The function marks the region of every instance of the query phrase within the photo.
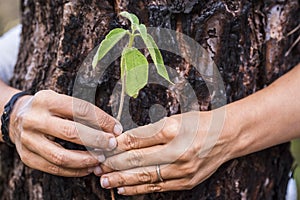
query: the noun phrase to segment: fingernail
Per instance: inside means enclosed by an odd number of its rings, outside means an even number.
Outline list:
[[[109,141],[109,149],[113,150],[114,149],[116,148],[117,144],[117,142],[115,138],[110,138]]]
[[[97,158],[100,163],[103,163],[105,160],[106,159],[104,155],[99,155]]]
[[[95,175],[97,175],[98,176],[102,174],[102,170],[101,167],[97,166],[97,167],[93,169],[95,170],[93,170]]]
[[[116,124],[114,127],[114,132],[117,136],[118,135],[122,134],[123,130],[123,128],[121,124],[117,123]]]
[[[109,187],[109,183],[108,178],[103,178],[101,181],[101,185],[104,189],[105,188]]]
[[[125,189],[122,187],[120,188],[118,188],[117,191],[118,194],[124,194],[125,193]]]

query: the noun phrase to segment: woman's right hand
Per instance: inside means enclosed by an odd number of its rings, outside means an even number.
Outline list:
[[[88,102],[68,96],[59,94],[53,91],[45,90],[37,93],[33,96],[24,96],[18,100],[11,115],[10,124],[10,136],[13,143],[14,143],[22,161],[29,167],[55,175],[70,177],[80,177],[101,170],[98,165],[106,159],[101,151],[108,151],[113,150],[117,144],[115,136],[122,134],[122,127],[119,122],[100,109]],[[59,138],[74,143],[93,148],[96,151],[88,152],[90,151],[69,150],[64,148],[53,140]]]

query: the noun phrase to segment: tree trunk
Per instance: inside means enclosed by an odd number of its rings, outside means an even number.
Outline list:
[[[22,21],[23,27],[20,51],[15,70],[15,74],[11,82],[13,86],[22,90],[29,90],[33,93],[43,89],[51,89],[60,93],[71,95],[73,86],[79,67],[89,52],[97,45],[112,28],[126,26],[118,17],[118,13],[124,10],[135,13],[147,26],[164,27],[179,31],[192,37],[207,50],[215,62],[224,80],[228,103],[241,99],[263,88],[288,71],[300,61],[299,54],[300,47],[298,43],[290,52],[290,48],[299,35],[299,31],[288,36],[288,32],[297,26],[300,21],[299,0],[267,0],[263,1],[255,0],[207,0],[203,1],[191,0],[164,0],[160,1],[138,0],[125,1],[121,0],[105,0],[101,1],[91,0],[27,0],[22,2]],[[241,158],[230,161],[221,166],[213,176],[190,191],[158,193],[133,197],[127,197],[117,196],[117,199],[284,199],[289,172],[292,161],[289,151],[289,145],[285,144]],[[92,176],[81,178],[68,178],[58,177],[30,169],[23,165],[15,151],[1,144],[0,193],[2,199],[110,199],[110,192],[100,188],[99,178]],[[167,65],[184,72],[184,76],[189,80],[197,94],[199,106],[202,110],[210,109],[211,100],[204,82],[195,75],[192,67],[188,67],[184,60],[179,58],[174,63],[174,56],[164,51],[164,58]],[[96,104],[107,112],[112,113],[109,101],[113,90],[119,78],[118,61],[108,71],[106,77],[98,84]],[[142,107],[137,106],[135,111],[140,115],[135,118],[139,125],[149,123],[148,109],[154,103],[150,101],[153,89],[149,84],[143,92],[147,92],[149,98],[146,106]],[[177,103],[163,96],[161,101]]]

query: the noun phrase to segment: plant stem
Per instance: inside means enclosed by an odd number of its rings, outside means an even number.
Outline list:
[[[112,189],[110,189],[111,197],[112,200],[115,200],[114,190]]]
[[[121,117],[123,109],[125,96],[125,74],[124,77],[121,77],[122,83],[121,82],[122,88],[120,99],[120,104],[118,112],[117,119],[119,122],[121,119]]]
[[[126,75],[125,73],[123,77],[121,77],[121,81],[122,81],[121,83],[122,87],[120,99],[120,105],[118,111],[117,120],[120,121],[121,119],[124,103],[125,95],[125,81]],[[134,34],[134,29],[130,35],[129,43],[128,44],[128,48],[131,48],[133,45],[135,35]],[[112,200],[115,200],[114,190],[112,189],[110,189],[111,197]]]
[[[125,85],[126,75],[124,72],[124,77],[121,77],[122,83],[121,82],[122,88],[120,99],[120,105],[118,111],[117,120],[120,121],[121,119],[124,103],[125,95]],[[131,48],[133,45],[135,35],[134,34],[134,29],[130,35],[129,43],[128,44],[128,48]],[[125,69],[124,71],[126,71]]]
[[[133,32],[130,36],[128,47],[129,48],[131,48],[133,45],[134,40],[135,36]]]

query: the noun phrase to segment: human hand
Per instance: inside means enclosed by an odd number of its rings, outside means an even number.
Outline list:
[[[59,94],[49,90],[45,90],[37,93],[33,96],[24,96],[18,100],[11,115],[10,126],[10,136],[13,143],[14,143],[22,161],[29,167],[55,175],[70,177],[79,177],[87,175],[93,172],[99,170],[99,163],[106,159],[101,150],[111,150],[115,148],[117,144],[114,136],[122,133],[122,126],[113,118],[98,108],[91,104],[82,100]],[[74,143],[98,149],[93,153],[87,151],[71,150],[67,150],[53,140],[59,138]]]
[[[117,138],[118,146],[112,157],[107,158],[105,162],[101,165],[102,171],[101,184],[105,189],[118,188],[118,193],[124,195],[131,195],[174,190],[182,190],[191,189],[214,173],[221,164],[230,159],[229,154],[230,150],[227,143],[233,138],[221,136],[220,131],[231,131],[226,128],[222,129],[225,115],[223,108],[218,110],[209,112],[194,112],[173,116],[162,120],[154,124],[141,127],[126,132]],[[161,177],[164,181],[161,182],[157,170],[159,164]]]

